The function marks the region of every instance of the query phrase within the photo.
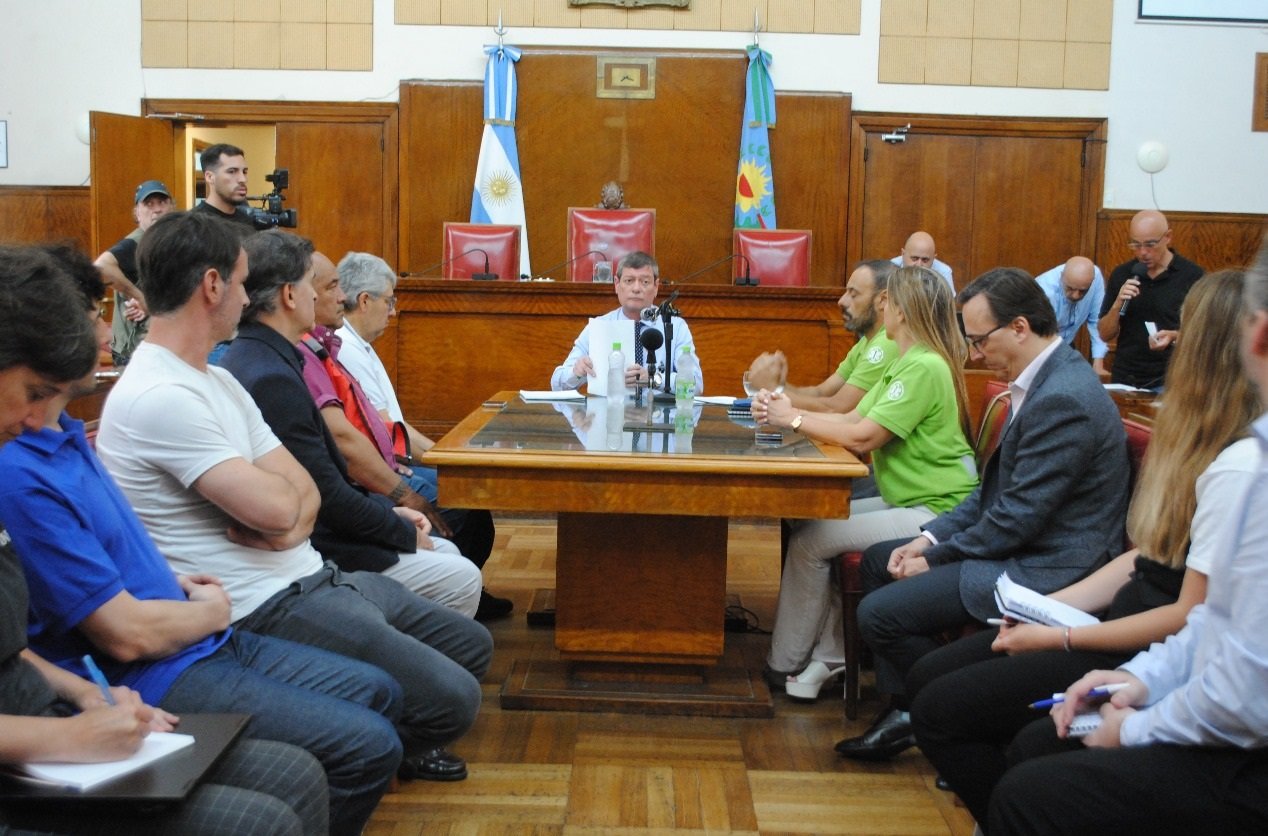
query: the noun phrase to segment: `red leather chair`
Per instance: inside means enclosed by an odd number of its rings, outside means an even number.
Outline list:
[[[443,228],[442,254],[445,262],[442,266],[442,276],[447,279],[470,279],[472,275],[485,272],[485,254],[487,254],[489,271],[502,280],[519,280],[521,226],[513,225],[444,222]]]
[[[845,713],[848,720],[856,719],[861,695],[860,680],[863,651],[863,644],[859,630],[857,613],[863,594],[860,571],[862,552],[844,552],[840,557],[836,569],[843,605],[843,620],[845,655]],[[998,447],[1007,423],[1011,394],[1003,381],[991,380],[986,383],[985,396],[987,400],[982,412],[982,420],[973,446],[980,475],[990,457]]]
[[[733,278],[738,280],[745,276],[745,258],[749,269],[749,276],[758,278],[763,286],[809,286],[810,275],[812,232],[808,230],[734,228],[733,233],[733,254],[745,257],[733,259]]]
[[[1123,417],[1122,422],[1127,438],[1127,447],[1130,471],[1129,494],[1134,492],[1135,483],[1140,471],[1152,433],[1152,427],[1135,420]],[[1130,549],[1134,545],[1125,534],[1125,541]]]
[[[655,209],[633,209],[613,210],[574,207],[568,209],[567,236],[568,281],[592,282],[595,263],[602,261],[611,261],[615,277],[616,263],[629,252],[642,251],[654,255],[655,239]]]

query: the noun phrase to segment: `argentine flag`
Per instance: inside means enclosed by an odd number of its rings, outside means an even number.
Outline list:
[[[470,221],[475,222],[520,225],[520,274],[531,275],[528,240],[515,130],[517,89],[514,63],[521,58],[521,50],[512,46],[486,46],[485,51],[489,56],[486,66],[484,89],[484,127],[475,177]]]

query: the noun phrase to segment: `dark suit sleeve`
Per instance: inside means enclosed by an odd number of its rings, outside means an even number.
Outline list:
[[[344,476],[332,455],[340,455],[328,447],[324,427],[310,395],[302,380],[288,370],[286,374],[269,374],[256,379],[247,388],[267,422],[285,446],[308,471],[317,485],[322,499],[317,521],[341,538],[377,545],[398,552],[414,552],[418,546],[415,527],[392,511],[389,502],[380,502],[356,489]]]
[[[927,526],[941,542],[925,550],[926,559],[931,566],[969,559],[998,560],[1016,555],[1045,530],[1052,515],[1063,513],[1064,500],[1074,493],[1074,485],[1084,477],[1084,468],[1096,454],[1104,433],[1095,430],[1093,419],[1075,395],[1058,390],[1026,402],[1015,420],[1021,422],[1007,431],[1017,439],[1010,476],[986,508],[980,508],[975,522],[968,517],[967,503],[980,496],[981,487],[960,506]],[[958,521],[962,527],[951,526]]]

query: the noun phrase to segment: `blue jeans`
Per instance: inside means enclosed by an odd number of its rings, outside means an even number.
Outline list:
[[[326,772],[330,793],[330,829],[332,834],[359,834],[395,773],[403,752],[393,725],[402,704],[400,686],[380,669],[311,647],[235,629],[228,642],[210,656],[190,666],[177,679],[161,701],[161,707],[174,713],[237,712],[253,714],[246,732],[250,737],[285,742],[304,748],[317,758]]]
[[[448,608],[414,594],[392,578],[373,572],[343,572],[328,561],[321,571],[291,583],[235,625],[239,628],[316,646],[381,667],[400,684],[404,696],[402,713],[397,728],[408,755],[450,743],[466,732],[474,722],[481,703],[480,677],[487,671],[492,652],[492,637],[482,625]]]

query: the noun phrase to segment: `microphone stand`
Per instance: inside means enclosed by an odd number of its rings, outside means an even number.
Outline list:
[[[599,250],[590,250],[545,269],[538,274],[538,278],[548,278],[548,274],[558,269],[569,265],[576,261],[591,255],[596,255],[606,256],[606,252]],[[522,274],[521,281],[525,278]]]
[[[654,400],[674,400],[674,395],[672,381],[674,368],[673,339],[673,317],[682,315],[672,304],[680,293],[676,288],[668,299],[659,306],[659,314],[662,321],[665,340],[665,371],[662,391],[654,394]]]
[[[484,273],[474,274],[470,277],[474,280],[490,280],[498,278],[497,274],[491,273],[488,255],[485,250],[478,248],[472,248],[464,252],[426,267],[420,271],[402,271],[397,274],[402,278],[437,278],[428,274],[437,269],[446,266],[455,261],[473,253],[481,253],[484,257]]]

